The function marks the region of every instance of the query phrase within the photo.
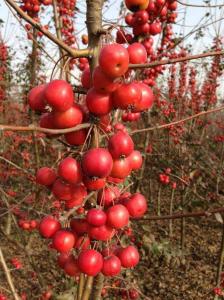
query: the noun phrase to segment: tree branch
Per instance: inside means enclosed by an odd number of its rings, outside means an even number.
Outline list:
[[[185,3],[181,2],[183,1],[177,0],[178,3],[184,6],[194,7],[205,8],[210,8],[223,7],[224,5],[224,4],[210,5],[208,2],[208,5],[197,4]]]
[[[70,47],[62,41],[60,40],[54,35],[43,27],[42,28],[41,24],[35,21],[18,6],[14,1],[15,0],[5,0],[8,4],[10,6],[19,14],[22,19],[23,17],[23,19],[41,32],[52,41],[64,50],[72,57],[76,58],[83,57],[87,57],[91,56],[91,52],[89,48],[85,49],[74,49]]]
[[[181,57],[173,59],[168,59],[164,60],[156,61],[150,63],[140,64],[129,64],[129,68],[135,69],[136,68],[149,68],[162,65],[172,64],[176,63],[181,62],[198,59],[201,58],[209,57],[213,56],[224,55],[224,51],[223,50],[221,51],[212,51],[199,54],[195,55],[188,55],[190,56]]]
[[[154,221],[167,220],[174,219],[189,218],[206,217],[208,217],[214,214],[219,213],[223,213],[224,211],[224,207],[219,208],[208,211],[203,211],[184,213],[177,213],[172,215],[156,216],[152,216],[146,217],[135,221],[142,221],[144,222],[146,220]]]
[[[33,132],[39,132],[51,134],[55,135],[59,134],[63,134],[80,130],[81,129],[87,128],[91,126],[91,124],[89,123],[84,123],[74,127],[63,129],[51,129],[39,127],[35,126],[31,124],[30,126],[16,126],[0,124],[0,130],[9,131],[16,131]]]
[[[9,269],[8,268],[5,261],[2,250],[0,247],[0,260],[2,264],[2,266],[4,271],[9,285],[12,293],[15,300],[20,300],[20,299],[15,289],[15,287],[12,280]]]
[[[132,135],[138,133],[150,131],[157,130],[155,129],[160,129],[169,128],[170,126],[174,126],[181,123],[188,121],[201,116],[213,113],[218,112],[222,110],[224,110],[224,104],[223,106],[206,111],[203,111],[194,115],[187,117],[183,119],[166,124],[162,125],[155,126],[153,127],[145,128],[137,130],[132,131],[130,134]]]

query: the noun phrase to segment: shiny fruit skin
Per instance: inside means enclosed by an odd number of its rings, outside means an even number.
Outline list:
[[[112,102],[110,95],[111,94],[102,93],[98,92],[95,88],[91,88],[88,92],[86,96],[86,104],[89,111],[91,113],[97,116],[101,116],[106,115],[113,109]]]
[[[46,84],[41,84],[43,85],[39,85],[31,89],[29,93],[28,94],[28,102],[31,109],[37,111],[43,112],[45,111],[46,103],[43,96],[43,92],[46,87]]]
[[[105,74],[99,66],[98,66],[94,69],[93,74],[93,86],[95,89],[97,91],[101,93],[110,93],[114,91],[115,91],[118,86],[118,83],[116,83],[110,78]]]
[[[74,100],[74,96],[72,87],[70,84],[63,80],[54,80],[47,84],[47,85],[44,90],[43,95],[47,103],[48,104],[55,110],[60,111],[62,112],[67,110],[72,107]]]
[[[121,270],[121,262],[119,258],[117,256],[113,255],[106,258],[104,258],[102,272],[105,276],[115,276],[119,274]]]
[[[62,112],[60,111],[54,111],[53,114],[53,120],[55,128],[63,129],[66,128],[74,127],[79,124],[82,123],[83,118],[83,114],[79,106],[75,104],[67,110]]]
[[[109,77],[113,79],[121,76],[125,74],[128,69],[129,62],[129,58],[127,50],[122,46],[119,44],[113,43],[115,44],[109,44],[103,47],[101,50],[99,57],[99,64],[103,72]]]
[[[120,204],[116,204],[108,209],[107,212],[107,224],[113,228],[118,229],[122,228],[128,225],[129,219],[129,213],[127,209],[124,205]]]
[[[117,159],[121,157],[126,157],[130,155],[133,152],[134,148],[134,144],[132,138],[126,133],[122,131],[119,131],[113,135],[109,140],[108,145],[108,149],[113,158],[113,159]]]
[[[125,248],[123,248],[118,252],[118,256],[121,262],[121,265],[126,268],[130,268],[134,267],[138,264],[139,260],[139,253],[137,249],[133,246],[129,246]]]
[[[144,64],[147,60],[147,53],[145,47],[140,43],[134,43],[130,45],[129,45],[127,49],[129,54],[129,59],[131,64]]]
[[[69,183],[76,184],[81,182],[82,180],[82,172],[80,163],[75,159],[71,157],[67,157],[61,161],[58,167],[58,173],[61,178]]]
[[[53,237],[53,239],[52,243],[54,248],[58,251],[62,253],[64,253],[68,252],[73,248],[76,241],[76,239],[75,235],[67,230],[58,230]]]
[[[65,140],[68,144],[76,146],[83,145],[85,141],[87,136],[87,132],[86,129],[81,129],[79,130],[65,134],[64,137],[65,135]]]
[[[151,108],[154,102],[154,98],[155,98],[151,88],[145,84],[143,83],[139,83],[139,87],[141,88],[141,99],[136,105],[134,111],[137,112],[141,112],[147,110]]]
[[[126,206],[126,207],[129,212],[131,218],[140,218],[144,215],[147,210],[147,203],[146,199],[143,195],[139,193],[135,193],[122,203]]]
[[[52,216],[46,216],[46,217],[42,219],[39,225],[39,231],[41,235],[45,238],[51,238],[57,231],[61,229],[61,225],[58,220],[57,220]]]
[[[89,177],[96,177],[103,178],[108,176],[112,170],[113,162],[111,155],[107,149],[101,148],[95,148],[88,150],[84,155],[82,161],[82,168],[85,175]]]
[[[119,158],[121,159],[117,159],[113,160],[113,166],[112,170],[110,174],[111,177],[122,179],[126,178],[131,172],[131,166],[129,161],[128,158]]]
[[[107,215],[106,214],[103,210],[95,208],[93,208],[89,210],[86,217],[88,223],[92,226],[101,226],[105,224],[107,219]]]
[[[94,240],[107,241],[111,239],[114,235],[115,234],[115,230],[109,226],[107,225],[103,225],[101,226],[90,226],[89,229],[88,233],[90,238]]]
[[[96,276],[101,270],[103,266],[103,260],[102,256],[98,251],[91,249],[89,249],[81,252],[78,258],[78,266],[81,272],[90,276]]]
[[[43,168],[38,169],[36,176],[36,182],[39,184],[46,186],[51,186],[55,181],[57,177],[57,176],[54,170],[50,168],[46,167],[41,167]]]
[[[141,168],[143,161],[143,160],[142,156],[140,152],[136,150],[134,150],[128,157],[128,159],[130,163],[131,169],[133,170],[137,170]]]
[[[120,85],[118,89],[112,94],[112,101],[115,108],[126,109],[132,108],[134,109],[136,105],[140,102],[141,98],[141,90],[138,85],[138,83],[133,83],[135,82],[131,83],[125,84]]]

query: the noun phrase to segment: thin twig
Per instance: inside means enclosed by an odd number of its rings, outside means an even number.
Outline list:
[[[14,285],[12,280],[10,272],[8,268],[1,248],[0,249],[0,260],[6,277],[12,293],[15,300],[20,300],[20,299],[17,293]]]

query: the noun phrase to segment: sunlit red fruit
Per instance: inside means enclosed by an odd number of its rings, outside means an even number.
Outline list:
[[[65,140],[68,144],[76,146],[83,145],[87,137],[87,130],[85,129],[80,129],[82,130],[73,131],[75,132],[70,132],[64,135],[65,136]]]
[[[125,268],[130,268],[134,267],[138,264],[140,257],[139,258],[139,253],[136,247],[132,246],[129,246],[125,248],[121,248],[118,252],[118,254],[117,254],[121,262],[121,265]]]
[[[101,93],[110,93],[114,91],[118,86],[118,83],[115,82],[105,74],[99,66],[95,68],[93,72],[93,86],[95,89],[97,91]]]
[[[102,116],[108,114],[112,109],[112,100],[110,96],[110,94],[102,93],[95,91],[97,90],[93,88],[89,90],[86,96],[86,104],[89,110],[89,112],[97,116]]]
[[[142,194],[138,193],[135,193],[124,201],[123,204],[124,205],[125,205],[130,215],[130,217],[137,218],[139,218],[143,216],[147,210],[147,202],[145,198]]]
[[[52,242],[54,248],[58,251],[62,253],[64,253],[68,252],[74,247],[76,240],[75,234],[67,230],[59,230],[54,234]]]
[[[149,3],[149,0],[125,0],[125,4],[129,10],[133,11],[134,12],[139,10],[143,10],[146,9]]]
[[[93,226],[101,226],[105,224],[107,219],[107,215],[106,214],[103,210],[95,208],[93,208],[89,210],[86,217],[88,223]]]
[[[75,159],[71,157],[68,157],[63,160],[60,163],[58,167],[58,173],[61,178],[69,183],[71,183],[75,184],[76,183],[80,183],[82,179],[82,172],[80,163]]]
[[[137,170],[141,168],[143,161],[143,160],[142,156],[140,152],[136,150],[134,150],[129,156],[128,158],[129,160],[130,165],[132,170]]]
[[[90,226],[88,232],[90,238],[94,240],[105,241],[111,240],[115,233],[115,230],[111,227],[105,224],[106,225],[98,226]]]
[[[105,258],[104,258],[103,262],[102,273],[106,276],[115,276],[119,274],[121,270],[121,262],[119,258],[117,256],[113,255]]]
[[[39,231],[42,236],[46,238],[51,238],[55,233],[61,229],[61,225],[59,221],[57,220],[52,216],[46,216],[46,217],[42,219],[39,225]]]
[[[55,128],[59,128],[60,129],[74,127],[79,124],[82,123],[83,118],[83,114],[79,106],[75,104],[69,108],[65,111],[53,111],[53,121]]]
[[[121,76],[125,74],[128,69],[129,61],[129,56],[127,51],[124,47],[119,44],[114,43],[116,44],[113,44],[105,45],[101,50],[99,57],[99,64],[103,72],[109,77],[113,79]]]
[[[130,155],[134,149],[134,144],[132,138],[126,133],[120,130],[116,133],[109,139],[108,146],[109,151],[113,158],[113,159],[117,159],[122,157],[126,157]]]
[[[92,149],[87,151],[84,155],[82,159],[82,169],[86,176],[91,177],[97,177],[104,178],[108,176],[112,170],[113,162],[111,155],[107,149],[101,148],[94,148]]]
[[[129,60],[131,64],[144,64],[147,60],[147,53],[145,47],[140,43],[134,43],[130,45],[129,45],[127,49],[129,54]]]
[[[118,229],[122,228],[127,225],[128,225],[129,219],[129,213],[126,207],[120,204],[116,204],[108,209],[107,212],[107,224],[112,227],[116,229]]]
[[[103,258],[101,254],[98,251],[91,249],[83,251],[82,251],[78,257],[78,266],[81,272],[90,276],[95,276],[102,270],[103,264]]]
[[[118,159],[114,159],[113,162],[113,166],[111,171],[110,176],[116,178],[123,179],[130,175],[131,171],[131,165],[128,159],[129,158],[120,158]]]
[[[72,87],[70,84],[63,80],[54,80],[49,83],[46,86],[43,93],[43,96],[47,104],[51,106],[53,109],[58,111],[63,112],[67,110],[72,107],[74,100],[74,96]]]
[[[30,91],[28,95],[28,100],[30,108],[36,111],[44,112],[46,107],[46,103],[43,94],[43,92],[46,86],[47,85],[43,84],[38,86],[37,86],[30,90]]]

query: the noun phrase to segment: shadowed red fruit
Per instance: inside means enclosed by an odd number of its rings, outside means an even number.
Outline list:
[[[135,193],[126,200],[124,200],[123,204],[124,204],[128,211],[129,211],[130,217],[137,218],[139,218],[143,216],[147,210],[147,202],[145,198],[142,194],[139,193]]]
[[[89,110],[89,112],[97,116],[102,116],[108,114],[112,109],[113,108],[111,99],[110,94],[101,93],[97,91],[93,88],[91,88],[88,92],[86,98],[86,104]]]
[[[46,167],[41,167],[43,168],[38,169],[36,176],[36,182],[39,184],[46,186],[51,186],[55,181],[57,177],[57,176],[54,170],[50,168]]]
[[[88,233],[90,238],[96,240],[105,241],[109,240],[114,236],[115,232],[115,230],[109,226],[107,225],[104,225],[100,226],[96,226],[98,227],[92,226],[90,226],[89,229]]]
[[[58,265],[62,268],[64,268],[65,264],[71,255],[72,254],[66,253],[60,253],[58,257],[57,258]]]
[[[73,127],[81,123],[82,123],[83,118],[83,114],[79,106],[75,104],[67,110],[62,112],[60,111],[54,111],[53,114],[53,119],[54,125],[56,128],[60,128],[60,129]]]
[[[93,208],[88,211],[87,216],[86,218],[88,223],[93,226],[101,226],[105,224],[107,219],[107,215],[106,214],[103,210],[95,208]]]
[[[90,245],[90,240],[88,236],[79,236],[75,244],[74,248],[84,250],[88,249]]]
[[[134,148],[134,144],[132,138],[126,133],[120,130],[112,136],[109,140],[108,147],[108,151],[109,149],[110,153],[114,159],[117,159],[124,156],[124,157],[128,156],[133,152]]]
[[[94,178],[84,177],[83,180],[83,182],[87,189],[91,191],[93,190],[97,190],[101,189],[105,186],[106,182],[106,179],[104,178]]]
[[[52,216],[46,216],[46,217],[42,219],[39,225],[39,231],[42,236],[46,238],[51,238],[57,231],[61,229],[61,225],[58,220],[57,220]]]
[[[132,83],[124,84],[120,85],[116,91],[112,94],[112,101],[115,108],[126,109],[130,108],[133,109],[134,109],[136,105],[140,102],[141,98],[141,90],[138,84],[139,83]]]
[[[125,0],[125,4],[129,10],[133,11],[134,12],[139,10],[143,10],[147,8],[149,3],[149,0]]]
[[[81,79],[82,86],[87,89],[88,89],[92,86],[91,81],[91,79],[90,70],[88,66],[87,68],[85,68],[82,74]]]
[[[129,45],[127,49],[129,54],[129,59],[131,64],[142,64],[146,62],[147,60],[147,53],[145,47],[140,43],[134,43],[130,45]]]
[[[132,170],[137,170],[141,168],[142,164],[143,161],[142,156],[140,152],[136,150],[134,150],[128,157],[129,162]]]
[[[131,300],[132,299],[135,300],[133,299],[138,299],[139,298],[139,294],[137,290],[135,289],[129,289],[128,293]]]
[[[143,83],[139,83],[139,87],[141,88],[141,95],[142,95],[141,99],[136,105],[134,111],[139,112],[149,109],[152,107],[154,100],[154,95],[151,88],[147,86],[147,85]]]
[[[97,201],[98,204],[107,207],[113,204],[120,195],[120,193],[119,189],[115,186],[109,186],[111,187],[107,187],[102,190],[98,192]]]
[[[55,128],[53,118],[53,113],[45,113],[41,115],[39,123],[40,127],[44,128],[53,129]]]
[[[28,99],[29,105],[32,110],[43,112],[45,111],[46,103],[43,96],[43,92],[46,86],[46,84],[41,84],[43,85],[39,85],[31,89],[29,93],[28,94]]]
[[[128,247],[120,249],[117,255],[118,255],[119,258],[121,262],[121,265],[126,268],[130,268],[134,267],[138,264],[139,260],[139,253],[137,249],[133,246],[128,246]]]
[[[70,226],[73,232],[74,231],[76,234],[81,235],[82,235],[88,232],[89,228],[89,226],[88,222],[84,219],[78,219],[73,218],[70,222]]]
[[[127,225],[128,225],[129,219],[129,213],[127,209],[124,205],[120,204],[118,204],[111,207],[107,210],[107,224],[113,228],[119,229]]]
[[[43,95],[47,103],[55,110],[60,111],[62,112],[67,110],[72,107],[74,100],[74,96],[72,87],[70,84],[63,80],[54,80],[47,84],[47,85],[44,91]]]
[[[119,274],[121,270],[121,263],[120,259],[116,256],[110,256],[106,258],[104,258],[103,263],[102,273],[106,276],[115,276]]]
[[[68,252],[72,249],[76,241],[76,237],[75,237],[74,233],[70,232],[66,230],[58,230],[53,237],[53,239],[52,243],[54,248],[58,251],[63,253]]]
[[[77,160],[71,157],[68,157],[61,161],[58,167],[58,173],[61,178],[70,183],[78,184],[77,183],[81,182],[82,178],[82,173],[81,166]]]
[[[129,62],[129,58],[127,50],[122,46],[119,44],[113,43],[115,44],[109,44],[103,47],[101,50],[99,57],[99,64],[102,70],[108,77],[113,78],[119,77],[125,74],[128,69]]]
[[[64,268],[65,273],[70,276],[77,276],[80,272],[77,261],[77,259],[75,259],[75,257],[71,255],[67,260],[65,263]]]
[[[87,136],[87,132],[86,129],[82,129],[80,130],[68,133],[64,135],[65,137],[66,142],[71,145],[77,146],[79,145],[83,145],[85,141]]]
[[[119,158],[121,159],[117,159],[113,160],[113,166],[112,170],[110,174],[111,177],[123,179],[130,175],[131,171],[131,166],[129,161],[128,158]]]
[[[95,148],[88,150],[84,155],[82,161],[82,168],[84,173],[89,177],[98,177],[102,178],[107,177],[110,173],[113,165],[113,161],[111,155],[107,149],[101,148]]]
[[[61,200],[67,201],[71,199],[71,188],[70,184],[68,184],[64,182],[60,179],[57,179],[54,183],[52,187],[52,192],[56,198],[60,199]]]
[[[93,87],[94,87],[96,91],[103,93],[109,93],[113,92],[118,86],[118,83],[116,83],[104,73],[103,73],[102,69],[99,66],[95,68],[93,72]]]
[[[81,252],[78,258],[78,266],[81,272],[90,276],[96,276],[101,270],[103,266],[103,260],[102,256],[99,252],[95,250],[90,249]]]

